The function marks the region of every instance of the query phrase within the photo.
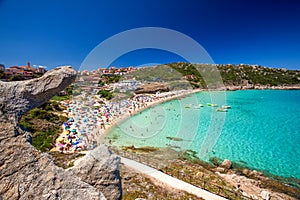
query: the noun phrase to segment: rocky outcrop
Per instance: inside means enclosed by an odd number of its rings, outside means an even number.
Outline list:
[[[119,171],[119,166],[120,158],[115,155],[110,151],[106,145],[101,145],[95,149],[79,160],[75,162],[75,166],[71,170],[71,172],[79,177],[83,180],[101,191],[106,197],[106,198],[110,200],[121,199],[121,187]]]
[[[232,164],[230,160],[226,159],[221,163],[220,167],[227,169],[231,169],[232,168]]]
[[[70,171],[67,171],[55,165],[51,156],[36,150],[30,143],[32,135],[19,127],[17,123],[22,114],[35,107],[40,105],[49,99],[58,92],[62,90],[75,80],[76,71],[69,67],[61,67],[50,71],[40,78],[26,81],[4,83],[0,82],[0,154],[0,199],[82,199],[106,199],[104,195],[99,190],[88,183],[93,181],[91,176],[87,181],[82,177],[79,178]],[[107,174],[106,176],[116,177],[111,187],[110,181],[106,180],[107,188],[117,186],[116,182],[120,181],[117,177],[118,160],[116,157],[113,163],[112,160],[106,162],[112,164],[111,169],[116,169],[107,173],[116,173],[116,175]],[[105,174],[105,170],[97,168],[99,164],[94,164],[94,171],[102,171],[101,175]],[[107,155],[105,151],[100,155]],[[107,177],[101,177],[104,181]]]
[[[16,123],[24,113],[42,104],[61,91],[74,81],[76,76],[76,71],[72,67],[64,66],[66,67],[56,68],[48,72],[43,76],[39,78],[25,81],[11,82],[0,82],[0,121],[7,122]]]
[[[158,83],[150,83],[152,84],[147,84],[140,87],[135,90],[136,95],[137,94],[148,93],[165,92],[168,92],[169,90],[169,89],[166,85]]]
[[[270,200],[270,192],[265,190],[263,190],[260,195],[262,198],[262,199],[266,200]]]
[[[52,158],[47,153],[41,153],[28,143],[26,137],[27,133],[18,128],[11,126],[11,124],[4,123],[0,123],[0,133],[1,137],[0,146],[0,199],[7,199],[11,200],[18,199],[80,199],[84,197],[87,199],[106,199],[102,193],[90,185],[82,181],[71,173],[65,171],[65,170],[54,165]],[[5,138],[3,138],[3,135],[10,135]]]

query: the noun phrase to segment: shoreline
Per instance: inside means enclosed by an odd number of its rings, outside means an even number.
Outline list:
[[[131,113],[131,116],[127,111],[126,114],[121,115],[113,120],[113,121],[109,127],[103,131],[99,138],[98,137],[97,143],[98,145],[104,143],[105,139],[105,138],[115,126],[121,123],[131,117],[140,113],[147,109],[149,109],[153,106],[155,106],[165,102],[173,100],[177,98],[182,98],[188,96],[188,95],[203,91],[205,91],[201,89],[197,89],[193,90],[187,90],[183,93],[169,97],[161,99],[160,99],[157,101],[153,102],[149,102],[146,106],[135,111]]]
[[[103,143],[105,138],[115,126],[121,123],[127,119],[145,110],[162,103],[173,100],[177,98],[185,97],[191,94],[193,94],[199,92],[209,92],[214,91],[219,92],[217,91],[224,92],[228,91],[251,90],[300,90],[300,85],[296,85],[298,86],[270,86],[272,87],[266,86],[255,86],[255,88],[251,88],[240,86],[228,86],[220,88],[214,89],[201,89],[185,90],[188,92],[181,94],[177,95],[164,99],[159,100],[155,102],[150,102],[147,106],[140,109],[132,113],[131,115],[127,113],[120,116],[114,119],[110,126],[106,129],[100,135],[100,140],[97,140],[97,144],[101,144],[101,140]]]
[[[217,90],[229,91],[244,90],[300,90],[300,85],[289,85],[283,86],[285,85],[277,86],[259,85],[254,85],[248,84],[250,85],[238,86],[226,86],[216,89]]]

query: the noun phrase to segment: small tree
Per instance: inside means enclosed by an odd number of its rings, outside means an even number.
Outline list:
[[[23,76],[19,75],[15,75],[13,76],[8,80],[11,81],[20,81],[25,80]]]
[[[2,70],[0,70],[0,79],[4,78],[4,71]]]
[[[105,90],[100,90],[97,94],[102,96],[100,97],[102,97],[108,100],[112,99],[113,94],[111,94],[113,93]]]

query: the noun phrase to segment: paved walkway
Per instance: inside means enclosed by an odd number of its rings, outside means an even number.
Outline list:
[[[145,165],[129,159],[122,157],[121,158],[121,162],[126,165],[138,171],[158,180],[163,183],[169,185],[169,186],[179,190],[186,191],[186,192],[205,199],[210,200],[225,200],[225,198],[219,196],[202,189],[185,182],[170,176],[155,169]]]

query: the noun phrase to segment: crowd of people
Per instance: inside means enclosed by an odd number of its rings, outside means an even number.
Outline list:
[[[165,100],[172,97],[186,93],[186,91],[172,91],[172,92],[138,95],[130,99],[122,100],[115,102],[109,101],[94,94],[88,94],[83,92],[81,95],[76,96],[71,100],[62,101],[61,103],[68,108],[65,111],[69,118],[63,125],[63,132],[56,140],[56,147],[51,150],[54,151],[58,151],[64,153],[71,153],[86,150],[90,150],[96,147],[99,142],[98,140],[100,136],[104,134],[106,129],[120,119],[128,117],[145,108],[159,101]]]

